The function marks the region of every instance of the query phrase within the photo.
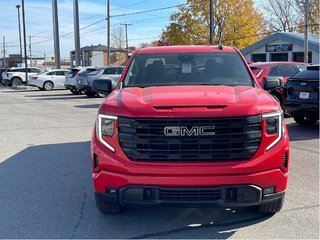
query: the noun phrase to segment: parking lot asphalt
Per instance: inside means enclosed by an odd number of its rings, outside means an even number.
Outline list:
[[[142,207],[130,208],[120,215],[103,215],[96,209],[91,178],[90,151],[90,138],[98,107],[103,99],[72,95],[69,91],[61,90],[46,92],[33,88],[25,88],[11,89],[0,86],[0,238],[137,238],[141,239],[148,238],[227,239],[319,239],[319,125],[312,127],[301,127],[290,118],[286,119],[290,137],[291,151],[290,180],[284,207],[280,212],[272,216],[258,214],[252,208],[226,209],[222,208]]]

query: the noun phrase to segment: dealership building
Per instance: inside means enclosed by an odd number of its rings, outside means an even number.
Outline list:
[[[240,51],[245,57],[248,62],[258,62],[281,61],[285,61],[304,62],[304,33],[292,33],[278,32],[280,33],[275,33],[245,48]],[[309,63],[315,64],[319,64],[319,34],[308,34],[308,57]]]

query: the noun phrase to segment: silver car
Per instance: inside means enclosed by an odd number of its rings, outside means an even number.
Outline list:
[[[92,85],[94,80],[103,79],[110,79],[112,83],[112,89],[114,89],[118,83],[119,80],[123,71],[124,67],[120,66],[118,67],[107,67],[89,68],[84,72],[82,74],[78,74],[77,79],[77,89],[78,91],[82,91],[89,97],[101,96],[100,95],[100,94],[92,90]]]

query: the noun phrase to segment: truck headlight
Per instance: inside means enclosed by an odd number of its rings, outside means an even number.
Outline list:
[[[275,140],[270,143],[266,148],[267,151],[277,144],[281,139],[283,134],[283,124],[284,118],[283,113],[281,110],[280,112],[268,113],[262,115],[262,116],[265,120],[266,125],[266,129],[265,130],[268,135],[276,135],[276,136]]]
[[[104,137],[108,137],[113,136],[115,129],[115,122],[117,119],[117,117],[115,116],[106,115],[102,114],[98,114],[97,118],[96,127],[96,134],[99,141],[106,147],[113,152],[115,152],[115,149],[106,141]]]

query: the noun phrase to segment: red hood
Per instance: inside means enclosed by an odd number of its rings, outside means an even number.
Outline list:
[[[173,86],[157,87],[135,88],[125,88],[122,90],[115,90],[106,98],[100,108],[100,112],[112,115],[134,117],[182,117],[186,118],[191,117],[215,117],[238,116],[246,116],[259,114],[276,111],[281,109],[274,99],[262,89],[248,86],[237,86],[233,87],[227,86],[198,86]]]

